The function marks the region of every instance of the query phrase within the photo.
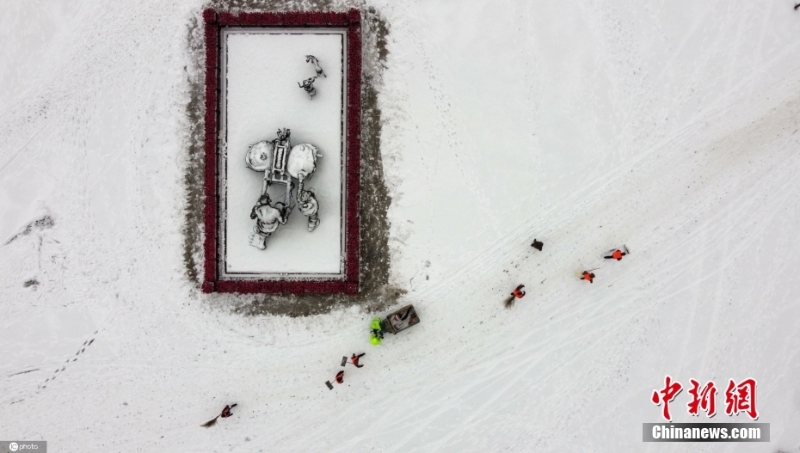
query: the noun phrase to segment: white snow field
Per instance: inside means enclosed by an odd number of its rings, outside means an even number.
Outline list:
[[[225,31],[221,41],[223,52],[221,132],[227,145],[226,178],[224,198],[227,202],[222,229],[225,240],[223,273],[229,277],[276,275],[282,273],[318,275],[342,274],[343,208],[342,195],[344,139],[343,104],[344,90],[342,64],[344,53],[345,31],[307,29],[299,33],[289,33],[285,30],[257,31],[240,28]],[[245,156],[250,146],[260,141],[275,139],[278,128],[290,128],[292,145],[310,143],[316,146],[322,156],[317,163],[317,170],[305,184],[306,188],[313,187],[320,203],[320,225],[310,234],[307,229],[307,219],[298,211],[268,239],[266,251],[250,246],[249,237],[256,222],[250,218],[250,211],[261,193],[264,174],[245,167]],[[315,75],[314,66],[305,60],[310,53],[317,57],[330,77],[320,77],[314,84],[317,94],[312,98],[296,84]],[[273,201],[283,201],[285,186],[276,184],[270,190]]]
[[[409,291],[400,302],[414,304],[423,322],[373,348],[368,342],[369,315],[354,308],[306,318],[234,315],[228,308],[236,296],[203,296],[187,278],[183,260],[184,182],[189,125],[186,114],[192,66],[186,29],[204,5],[195,0],[49,1],[7,2],[0,13],[0,305],[0,440],[46,440],[54,452],[782,452],[800,452],[800,83],[800,15],[789,1],[726,0],[653,2],[627,0],[462,2],[385,0],[368,1],[389,23],[386,66],[378,88],[382,120],[381,152],[391,195],[392,283]],[[726,380],[758,379],[758,421],[772,424],[770,443],[643,444],[641,423],[661,421],[661,409],[649,401],[667,374],[681,382],[714,380],[720,389],[716,422],[750,421],[723,413]],[[341,356],[363,351],[365,368],[347,367],[344,384],[330,391],[323,384],[337,373]],[[687,390],[671,404],[674,422],[702,421],[687,414]],[[599,254],[624,242],[633,253],[620,262],[603,261]],[[501,301],[518,283],[526,283],[527,296],[507,311]],[[235,415],[206,430],[199,426],[233,401]],[[576,272],[600,266],[594,285],[578,281]],[[541,254],[528,246],[535,237],[545,242]]]

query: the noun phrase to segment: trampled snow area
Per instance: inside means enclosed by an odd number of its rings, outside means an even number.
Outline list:
[[[185,275],[182,240],[190,68],[187,29],[204,5],[197,1],[11,2],[0,13],[0,303],[0,440],[47,440],[51,451],[309,452],[589,452],[797,452],[800,448],[800,249],[800,15],[789,1],[688,1],[508,2],[369,1],[390,25],[378,104],[382,111],[381,151],[391,195],[392,283],[408,290],[401,302],[414,304],[423,322],[375,347],[368,345],[368,315],[353,308],[305,318],[229,314],[230,296],[203,296]],[[771,423],[771,443],[643,444],[641,423],[661,421],[660,410],[649,399],[668,374],[688,387],[688,379],[717,382],[719,412],[727,379],[757,378],[759,422]],[[365,368],[346,368],[345,384],[330,392],[323,384],[337,372],[341,355],[363,351]],[[690,397],[685,389],[672,405],[674,422],[696,421],[684,408]],[[238,402],[233,416],[208,429],[199,427],[229,402]],[[518,283],[526,284],[527,296],[507,312],[501,301]],[[633,253],[620,262],[603,261],[599,254],[624,242]],[[576,272],[598,266],[593,285],[578,281]],[[535,236],[546,244],[541,254],[528,246]],[[720,413],[712,421],[750,421]]]

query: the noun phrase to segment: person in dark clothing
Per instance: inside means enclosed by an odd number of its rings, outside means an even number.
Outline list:
[[[231,409],[237,406],[236,402],[235,404],[231,405],[226,405],[224,409],[222,411],[220,415],[223,418],[227,418],[231,416],[232,414]]]
[[[343,382],[344,371],[339,371],[336,375],[335,380],[338,384],[342,384]]]
[[[365,353],[358,354],[360,355],[353,354],[350,360],[352,364],[359,368],[363,367],[364,365],[359,364],[359,359],[365,355]]]
[[[543,242],[539,241],[538,242],[535,238],[533,242],[531,245],[534,248],[540,251],[542,251],[543,247]]]
[[[207,428],[215,425],[217,421],[220,417],[225,418],[229,418],[232,414],[230,410],[238,405],[235,403],[231,405],[226,405],[220,414],[211,420],[200,426]]]

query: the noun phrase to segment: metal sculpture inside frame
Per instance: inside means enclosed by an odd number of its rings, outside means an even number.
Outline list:
[[[246,166],[255,171],[264,172],[264,176],[261,194],[251,212],[250,217],[256,220],[256,224],[250,236],[250,245],[263,250],[267,248],[267,240],[280,226],[286,224],[293,209],[297,205],[300,212],[308,218],[308,231],[312,232],[319,224],[319,205],[313,188],[304,188],[304,182],[311,177],[316,169],[316,160],[321,156],[316,146],[306,143],[292,146],[290,138],[291,130],[286,128],[277,130],[277,138],[252,144],[245,157]],[[273,183],[285,185],[285,192],[282,201],[273,202],[267,190]],[[295,178],[298,182],[298,192],[294,194]]]

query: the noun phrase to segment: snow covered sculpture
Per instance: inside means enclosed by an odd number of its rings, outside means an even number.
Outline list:
[[[304,190],[301,183],[298,192],[299,211],[304,215],[308,217],[308,228],[309,232],[313,231],[318,226],[320,222],[318,214],[319,206],[315,196],[314,189]]]
[[[315,82],[316,77],[312,77],[303,81],[302,84],[298,82],[298,85],[302,88],[308,93],[311,98],[316,95],[316,90],[313,86],[314,80]]]
[[[316,169],[316,161],[321,155],[314,145],[306,143],[292,146],[290,138],[291,133],[290,129],[278,129],[276,139],[258,142],[250,147],[245,157],[246,166],[255,171],[264,172],[264,176],[261,194],[251,213],[251,218],[256,220],[256,225],[250,237],[250,245],[265,250],[268,237],[281,225],[286,224],[295,205],[299,203],[299,209],[308,219],[308,230],[313,231],[320,223],[318,214],[319,206],[313,188],[304,189],[304,182],[311,177]],[[285,188],[284,200],[273,204],[267,190],[273,184],[283,184]],[[293,202],[294,179],[300,182],[295,202]]]
[[[251,219],[256,219],[256,226],[250,237],[250,244],[262,250],[266,249],[266,242],[268,237],[278,228],[279,224],[285,224],[291,211],[291,207],[287,207],[284,203],[280,202],[272,204],[268,194],[264,194],[259,199],[255,206],[253,207],[250,215]]]
[[[321,76],[323,77],[327,77],[327,76],[324,72],[324,70],[320,67],[319,62],[319,61],[315,56],[311,55],[307,55],[306,58],[306,62],[311,63],[315,66],[315,70],[316,74],[317,77]]]
[[[312,63],[315,68],[316,75],[303,81],[302,83],[298,83],[299,87],[304,89],[309,95],[312,99],[316,94],[316,90],[313,86],[316,79],[321,76],[323,77],[327,77],[323,70],[319,65],[319,60],[312,55],[306,55],[306,62]]]

